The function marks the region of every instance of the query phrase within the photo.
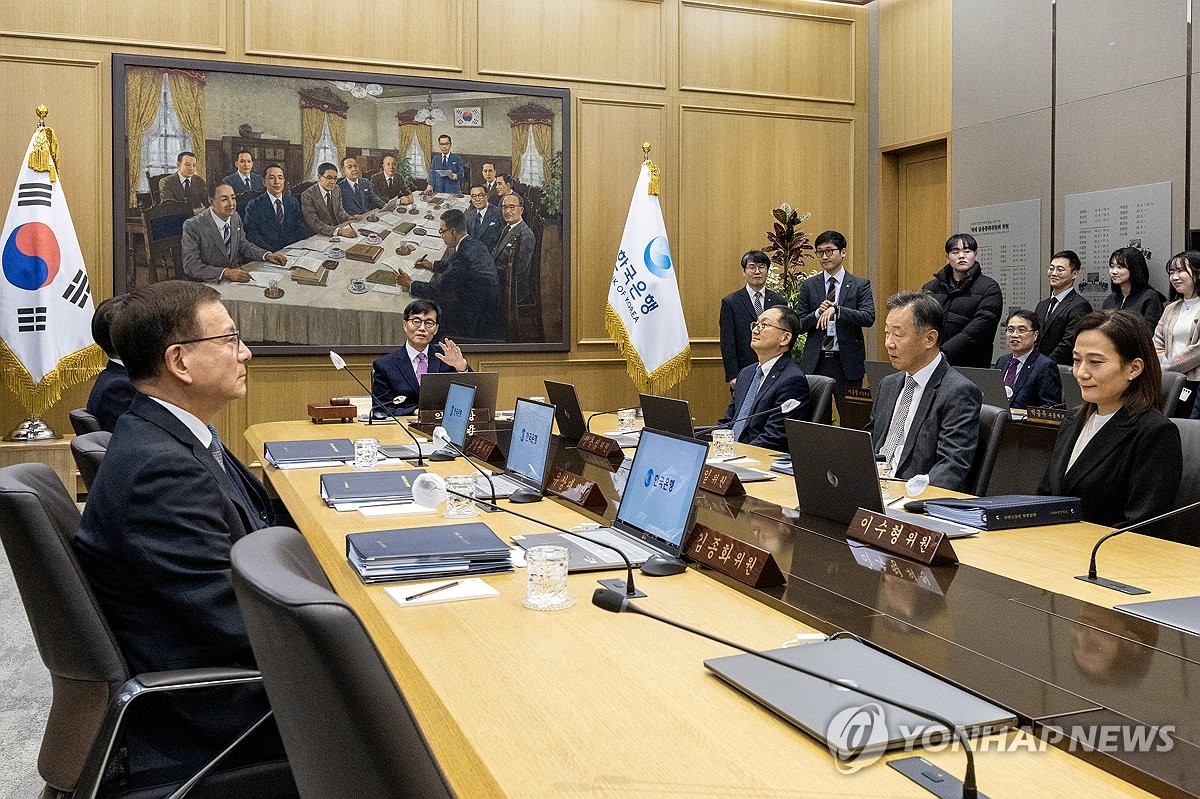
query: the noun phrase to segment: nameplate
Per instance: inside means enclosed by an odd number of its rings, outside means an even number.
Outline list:
[[[926,565],[951,565],[959,562],[947,536],[943,532],[926,529],[918,525],[889,518],[881,512],[877,513],[860,507],[853,518],[847,531],[847,538]]]
[[[1026,421],[1049,425],[1060,425],[1070,412],[1067,408],[1029,408],[1026,412]]]
[[[580,439],[576,449],[606,458],[613,458],[622,456],[621,446],[613,439],[586,431]]]
[[[751,587],[762,588],[784,585],[786,581],[773,556],[770,552],[696,522],[683,550],[688,557]]]
[[[743,496],[746,492],[739,478],[734,472],[711,465],[705,463],[700,476],[699,488],[723,496]]]
[[[856,562],[860,565],[895,579],[912,584],[918,588],[931,593],[943,596],[953,577],[954,570],[944,570],[937,572],[927,566],[917,564],[907,559],[857,543],[848,544]]]
[[[436,426],[441,424],[444,411],[441,409],[427,409],[423,410],[419,410],[417,420],[419,424]],[[491,409],[482,407],[471,409],[469,417],[469,423],[473,425],[478,424],[490,424],[492,418]]]
[[[845,391],[845,396],[849,398],[865,400],[872,400],[872,394],[868,388],[856,387],[847,387]]]
[[[620,453],[614,456],[605,457],[594,454],[585,450],[577,450],[577,455],[583,462],[597,467],[607,472],[611,473],[616,472],[623,461],[623,455]]]
[[[328,404],[308,404],[307,411],[313,424],[320,424],[326,421],[351,422],[357,418],[357,410],[352,404],[347,406]]]
[[[471,435],[465,443],[464,450],[467,454],[477,459],[492,463],[500,463],[505,459],[497,442],[488,439],[478,435]]]
[[[606,508],[608,503],[600,488],[596,483],[559,467],[555,467],[546,487],[547,492],[578,506],[586,508]]]

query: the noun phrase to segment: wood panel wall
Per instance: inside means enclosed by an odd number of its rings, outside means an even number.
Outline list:
[[[880,147],[885,150],[924,142],[948,134],[951,129],[951,24],[953,0],[879,0],[879,113]]]
[[[472,367],[501,370],[501,398],[541,393],[544,376],[576,383],[585,406],[608,409],[635,398],[624,364],[602,326],[607,287],[645,140],[663,173],[662,204],[677,266],[694,357],[692,375],[677,390],[701,421],[715,419],[728,403],[717,344],[719,299],[741,285],[740,253],[763,244],[771,208],[784,201],[814,213],[806,230],[840,229],[861,253],[867,242],[868,12],[863,8],[793,0],[394,0],[385,4],[347,0],[330,19],[328,5],[311,0],[130,0],[120,4],[82,0],[69,4],[8,3],[0,7],[0,108],[0,197],[12,195],[16,165],[36,122],[32,108],[43,101],[63,144],[63,177],[97,300],[112,293],[111,57],[120,52],[563,86],[572,89],[573,141],[572,321],[570,353],[469,356]],[[244,425],[301,416],[308,402],[358,390],[320,357],[257,357],[249,365],[249,397],[226,410],[219,423],[224,440],[239,445]],[[67,411],[84,403],[89,386],[75,387],[46,417],[57,428],[68,430]],[[11,429],[22,416],[16,399],[0,390],[0,428]],[[370,358],[354,359],[358,374],[368,374]]]

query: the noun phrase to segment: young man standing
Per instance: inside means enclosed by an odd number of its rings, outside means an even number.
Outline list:
[[[1057,364],[1069,366],[1072,362],[1072,350],[1075,337],[1073,326],[1077,319],[1093,310],[1089,302],[1075,290],[1075,283],[1081,267],[1080,257],[1073,250],[1064,250],[1054,254],[1047,269],[1047,274],[1051,295],[1037,304],[1034,311],[1042,331],[1037,346],[1038,351],[1048,356]]]

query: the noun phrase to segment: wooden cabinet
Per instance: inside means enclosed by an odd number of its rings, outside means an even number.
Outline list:
[[[243,149],[249,151],[255,158],[254,171],[260,174],[268,163],[281,163],[284,167],[288,186],[294,186],[308,178],[303,173],[303,156],[301,145],[285,140],[235,136],[207,140],[205,152],[206,162],[206,179],[210,186],[235,170],[236,154]]]

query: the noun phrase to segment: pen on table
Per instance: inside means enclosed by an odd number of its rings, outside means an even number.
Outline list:
[[[438,592],[452,588],[460,584],[461,581],[453,581],[431,589],[426,590],[410,596],[405,597],[404,601],[411,601],[416,599],[425,597]]]
[[[735,456],[728,457],[718,460],[718,462],[724,463],[739,460],[744,456],[735,455]]]

